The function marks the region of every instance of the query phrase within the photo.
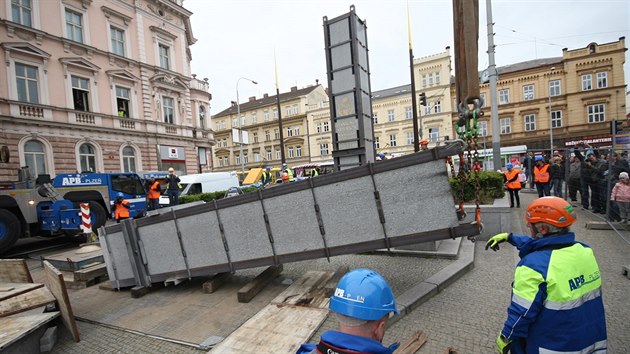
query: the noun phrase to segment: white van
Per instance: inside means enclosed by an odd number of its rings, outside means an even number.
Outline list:
[[[203,193],[208,193],[220,191],[225,191],[233,187],[239,187],[239,183],[237,174],[234,170],[233,172],[216,172],[210,173],[194,174],[179,176],[181,185],[180,196]],[[160,198],[160,206],[169,205],[169,200],[167,195],[162,195]]]

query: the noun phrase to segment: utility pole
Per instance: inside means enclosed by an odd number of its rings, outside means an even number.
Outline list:
[[[493,25],[491,0],[486,0],[487,20],[488,51],[489,59],[489,66],[488,71],[489,75],[491,110],[492,133],[493,161],[493,169],[496,170],[501,167],[501,155],[500,151],[501,147],[500,140],[500,129],[498,113],[497,90],[497,78],[498,74],[495,62],[495,51]]]
[[[422,130],[421,125],[419,131],[417,104],[415,84],[414,61],[411,32],[410,18],[408,5],[407,4],[408,26],[409,55],[410,67],[411,86],[412,104],[412,113],[414,136],[414,152],[419,152],[420,150],[419,141],[420,143],[419,135],[422,136]]]

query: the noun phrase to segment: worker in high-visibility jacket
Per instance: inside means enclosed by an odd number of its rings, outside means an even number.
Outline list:
[[[575,234],[568,229],[577,220],[571,204],[558,197],[543,197],[535,200],[528,206],[525,218],[531,231],[531,236],[502,233],[494,236],[486,243],[486,249],[499,250],[499,244],[506,241],[517,247],[521,259],[516,267],[512,289],[511,303],[508,309],[508,316],[497,340],[498,353],[526,354],[551,353],[607,353],[607,337],[604,306],[602,301],[601,274],[593,251],[588,245],[575,241]]]
[[[155,178],[151,178],[151,185],[149,189],[147,197],[148,199],[148,210],[157,210],[159,207],[159,200],[161,193],[161,185],[159,181],[155,180]]]
[[[289,182],[293,182],[296,181],[293,170],[290,167],[289,169],[286,163],[283,163],[282,166],[283,172],[286,172],[288,176],[288,180]]]
[[[262,173],[261,179],[262,183],[263,187],[264,186],[271,183],[272,179],[271,170],[272,169],[268,166]]]
[[[520,202],[519,191],[521,188],[521,183],[519,177],[519,170],[515,169],[512,163],[507,163],[506,166],[507,170],[503,173],[505,185],[507,189],[510,196],[510,207],[513,208],[514,206],[514,201],[516,201],[517,208],[520,208]]]
[[[114,203],[114,218],[118,224],[122,220],[130,218],[129,208],[130,210],[130,205],[129,201],[125,200],[123,193],[119,192],[117,197]]]
[[[535,165],[533,169],[533,179],[537,189],[539,197],[550,196],[550,187],[551,189],[550,181],[549,164],[545,163],[543,156],[537,155],[535,158]]]

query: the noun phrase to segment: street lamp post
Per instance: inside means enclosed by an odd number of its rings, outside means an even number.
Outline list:
[[[551,80],[549,80],[548,88],[549,102],[549,109],[550,129],[550,158],[554,157],[553,156],[553,133],[552,102],[551,100],[552,96],[552,89],[550,84]],[[551,67],[550,72],[553,72],[555,69],[555,67]]]
[[[240,77],[237,81],[236,85],[237,105],[237,119],[239,123],[238,128],[239,126],[239,142],[240,148],[239,155],[241,163],[241,171],[243,175],[244,173],[244,167],[243,144],[242,122],[241,118],[240,113],[240,106],[239,93],[238,86],[241,79],[244,79],[254,84],[259,84],[255,81],[244,77]]]

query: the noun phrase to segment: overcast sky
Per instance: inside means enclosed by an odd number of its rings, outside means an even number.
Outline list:
[[[323,17],[333,18],[349,11],[349,6],[354,4],[358,16],[367,22],[368,43],[372,89],[379,90],[410,83],[409,70],[407,26],[407,2],[410,11],[414,52],[416,58],[444,51],[445,47],[453,45],[452,0],[357,0],[351,1],[331,0],[185,0],[183,5],[194,13],[191,18],[194,37],[199,40],[192,47],[192,71],[200,78],[208,77],[212,95],[211,114],[215,114],[227,108],[236,98],[236,82],[242,76],[259,82],[256,86],[242,79],[239,84],[240,101],[244,103],[251,95],[259,97],[266,93],[275,94],[274,51],[277,59],[280,92],[286,92],[292,86],[305,87],[317,80],[327,87],[323,31]],[[590,42],[604,43],[615,41],[625,35],[627,47],[630,40],[630,0],[524,0],[492,0],[496,52],[496,61],[498,66],[539,58],[562,56],[562,48],[574,49],[586,47]],[[486,3],[480,0],[479,65],[480,70],[488,66],[487,46]],[[630,61],[626,51],[625,77],[628,84],[630,76]]]

